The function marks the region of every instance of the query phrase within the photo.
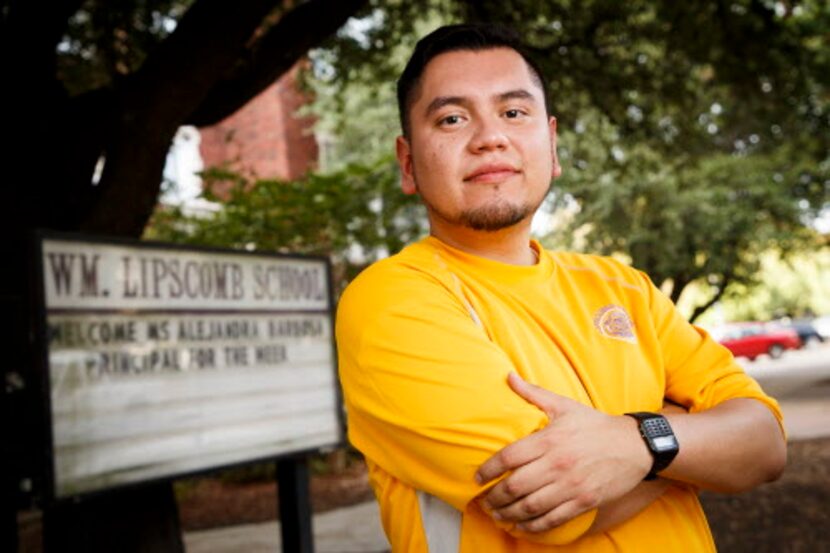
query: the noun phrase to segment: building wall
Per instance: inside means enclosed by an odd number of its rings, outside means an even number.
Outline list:
[[[200,129],[201,137],[200,151],[205,168],[226,167],[253,178],[268,179],[274,178],[288,180],[299,178],[316,167],[318,156],[318,146],[312,133],[313,117],[297,117],[296,112],[308,100],[299,90],[297,84],[298,64],[273,84],[238,111],[216,125]]]

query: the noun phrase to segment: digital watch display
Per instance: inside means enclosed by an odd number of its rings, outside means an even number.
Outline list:
[[[643,480],[652,480],[656,478],[658,473],[667,467],[679,452],[679,444],[667,419],[660,414],[648,412],[633,412],[625,414],[638,420],[640,433],[654,459],[652,468]]]

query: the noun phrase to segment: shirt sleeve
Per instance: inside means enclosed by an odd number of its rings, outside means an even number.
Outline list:
[[[547,425],[547,415],[509,389],[507,376],[514,368],[509,358],[474,321],[461,299],[444,284],[426,275],[400,273],[390,286],[387,279],[368,277],[355,280],[339,303],[336,329],[340,373],[348,415],[349,438],[358,449],[398,480],[438,497],[463,512],[471,501],[487,489],[475,483],[474,476],[480,465],[505,446]],[[569,543],[588,530],[596,514],[595,509],[535,539],[549,543]]]
[[[768,407],[778,421],[783,433],[783,417],[778,403],[771,397],[764,393],[759,384],[740,367],[729,350],[717,342],[704,330],[691,324],[681,316],[669,298],[653,285],[647,276],[641,273],[649,289],[651,311],[664,362],[666,377],[666,398],[685,406],[692,413],[709,409],[727,400],[737,398],[750,398],[759,401]]]

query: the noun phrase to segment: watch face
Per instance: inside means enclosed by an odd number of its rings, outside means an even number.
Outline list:
[[[634,412],[625,414],[638,420],[640,432],[654,458],[652,468],[644,478],[646,481],[655,479],[659,473],[667,467],[679,452],[679,444],[668,421],[662,415],[648,412]]]
[[[651,441],[655,449],[659,451],[664,451],[674,449],[678,446],[676,439],[673,435],[667,436],[653,437]]]

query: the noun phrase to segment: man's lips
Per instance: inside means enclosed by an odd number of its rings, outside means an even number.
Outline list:
[[[489,164],[478,167],[464,177],[464,182],[481,183],[500,182],[512,176],[520,173],[519,170],[508,164]]]

